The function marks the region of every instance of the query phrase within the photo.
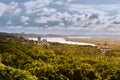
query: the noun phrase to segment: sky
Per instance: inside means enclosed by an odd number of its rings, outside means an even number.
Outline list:
[[[0,0],[0,32],[20,33],[23,32],[27,33],[42,34],[118,34],[116,35],[120,34],[120,0]]]

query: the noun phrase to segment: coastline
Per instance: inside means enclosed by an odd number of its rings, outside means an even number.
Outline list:
[[[46,38],[42,38],[40,39],[45,39],[49,42],[55,42],[63,44],[67,44],[78,45],[84,45],[97,46],[95,44],[84,42],[80,42],[68,40],[66,38],[62,37],[57,38],[55,37],[50,38],[49,36],[49,38],[45,37]],[[37,41],[37,38],[29,38],[27,39]]]

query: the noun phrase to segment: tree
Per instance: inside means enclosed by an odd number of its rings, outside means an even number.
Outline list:
[[[3,65],[4,64],[0,64],[0,80],[37,80],[37,78],[36,77],[31,75],[32,74],[27,71],[22,70],[18,69],[11,68],[11,67]]]

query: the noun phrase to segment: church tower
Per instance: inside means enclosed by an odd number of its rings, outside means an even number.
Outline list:
[[[41,37],[38,37],[38,45],[42,44],[41,43]]]

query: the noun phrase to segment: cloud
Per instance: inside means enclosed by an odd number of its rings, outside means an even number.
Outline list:
[[[24,3],[24,6],[26,10],[27,15],[28,14],[32,13],[32,11],[42,8],[48,5],[52,0],[36,0],[32,1],[33,0],[29,1],[28,1]]]
[[[97,13],[93,13],[93,14],[89,16],[90,21],[92,19],[98,19],[99,15]]]
[[[25,27],[22,26],[5,26],[9,29],[21,29]]]
[[[22,29],[22,28],[31,29],[38,27],[37,28],[51,29],[66,30],[71,30],[72,33],[72,30],[81,31],[101,31],[105,30],[110,31],[119,31],[120,29],[120,14],[120,5],[118,4],[110,4],[102,5],[104,4],[96,5],[74,3],[76,2],[73,0],[28,0],[21,3],[20,3],[16,1],[12,1],[8,3],[4,3],[0,2],[0,20],[4,20],[5,21],[1,22],[1,26],[8,25],[12,25],[12,27],[9,27],[10,29],[15,28],[17,29],[17,27]],[[21,27],[19,27],[23,25],[25,26]],[[31,26],[33,26],[33,27],[29,27]],[[27,25],[27,28],[26,27]]]
[[[0,2],[0,18],[2,16],[7,9],[7,5],[5,5],[5,4]]]
[[[53,3],[60,6],[64,5],[64,2],[60,1],[56,1],[56,2]]]
[[[114,21],[113,24],[120,24],[120,22]]]
[[[13,2],[10,2],[8,6],[6,7],[8,7],[7,11],[9,14],[14,16],[15,15],[19,14],[22,10],[21,7],[20,9],[18,5],[20,4],[17,2],[11,1]]]
[[[29,21],[31,19],[29,17],[25,16],[21,16],[21,17],[20,21],[23,22]]]
[[[38,18],[34,19],[34,22],[37,23],[42,23],[43,24],[48,22],[48,18],[46,17],[40,17],[42,18]]]
[[[43,15],[43,16],[39,18],[35,18],[34,21],[34,22],[38,23],[42,23],[55,22],[62,22],[63,20],[63,19],[67,21],[69,21],[69,17],[70,17],[72,16],[66,12],[65,13],[57,12],[52,13],[54,14],[50,14],[50,12],[48,16]],[[71,19],[72,19],[73,18],[71,18]]]
[[[15,2],[13,1],[9,3],[9,8],[12,10],[16,8],[17,7],[19,3],[17,2]]]
[[[37,10],[36,10],[32,13],[37,13],[38,16],[50,15],[55,13],[56,11],[57,13],[57,10],[52,8],[42,8]]]
[[[28,25],[27,21],[26,23],[25,21],[24,25]]]
[[[12,24],[11,20],[7,20],[9,21],[5,24],[9,25],[13,25]]]
[[[59,25],[57,26],[63,27],[66,25],[63,23],[59,23]]]
[[[19,14],[22,10],[21,8],[17,8],[12,12],[14,12],[13,15],[15,15]]]
[[[73,2],[75,0],[67,0],[67,2]]]
[[[37,27],[28,27],[24,29],[33,30],[38,30],[43,28]]]
[[[78,30],[83,29],[88,29],[92,31],[93,30],[98,30],[96,31],[102,30],[107,28],[107,30],[114,30],[112,29],[114,26],[118,26],[119,24],[119,18],[118,20],[119,16],[118,14],[119,13],[120,13],[120,12],[119,12],[117,13],[114,13],[114,15],[112,15],[110,14],[114,12],[112,11],[116,10],[116,12],[118,12],[117,11],[120,7],[119,5],[88,5],[74,4],[70,4],[68,8],[69,11],[72,11],[76,13],[77,14],[74,14],[70,15],[74,18],[70,19],[72,18],[68,18],[71,20],[69,20],[72,24],[74,26],[69,26],[69,29],[80,29]],[[108,9],[111,8],[113,9]],[[116,16],[118,17],[115,17]],[[117,28],[118,30],[118,27]]]

